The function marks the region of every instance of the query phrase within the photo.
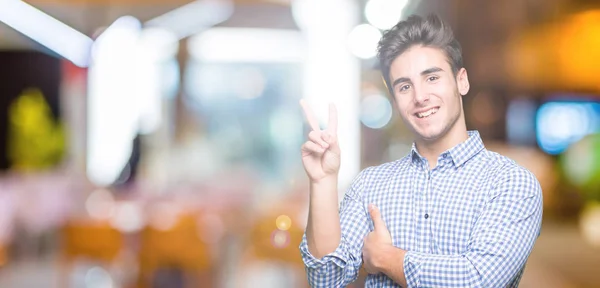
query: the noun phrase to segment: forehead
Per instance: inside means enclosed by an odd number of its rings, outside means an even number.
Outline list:
[[[421,72],[432,67],[437,67],[442,69],[447,72],[450,71],[450,65],[445,53],[441,49],[421,46],[413,46],[395,58],[390,67],[390,77],[392,80],[402,77],[413,79],[415,77],[419,77]]]

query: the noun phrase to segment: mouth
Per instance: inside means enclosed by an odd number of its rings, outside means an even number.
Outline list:
[[[414,114],[416,117],[421,119],[430,117],[432,115],[436,114],[439,109],[439,107],[434,107],[430,109],[422,112],[416,113]]]

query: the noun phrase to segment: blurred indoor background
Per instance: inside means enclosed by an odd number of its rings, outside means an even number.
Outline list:
[[[537,175],[544,192],[544,219],[542,233],[529,260],[521,287],[600,287],[600,0],[223,0],[0,0],[0,209],[0,287],[307,287],[298,247],[307,220],[307,180],[301,164],[300,149],[308,131],[298,101],[305,97],[325,125],[329,101],[337,104],[343,161],[340,177],[340,196],[360,169],[403,157],[410,149],[411,137],[389,99],[375,60],[375,48],[382,32],[410,14],[436,13],[451,24],[462,45],[472,87],[464,102],[468,128],[480,130],[487,148],[515,159]],[[364,287],[360,279],[352,287]]]

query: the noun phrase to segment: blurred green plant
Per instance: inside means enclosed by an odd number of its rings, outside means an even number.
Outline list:
[[[589,201],[600,201],[600,134],[592,134],[586,136],[577,142],[573,144],[561,155],[559,160],[561,164],[562,170],[566,179],[583,193],[584,200]]]
[[[30,88],[23,91],[11,104],[9,108],[9,112],[8,143],[7,147],[8,157],[12,164],[11,169],[19,171],[35,171],[47,169],[59,164],[62,159],[65,152],[65,132],[61,122],[54,120],[51,110],[42,93],[39,89]]]

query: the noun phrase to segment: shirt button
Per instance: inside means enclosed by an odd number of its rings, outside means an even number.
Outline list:
[[[447,158],[448,154],[446,153],[445,152],[442,156],[443,158]]]
[[[426,213],[424,216],[425,219],[428,219],[429,217],[430,216]]]

